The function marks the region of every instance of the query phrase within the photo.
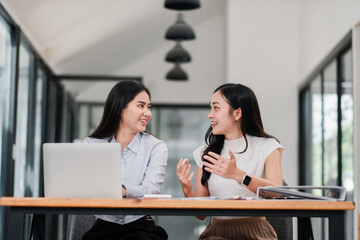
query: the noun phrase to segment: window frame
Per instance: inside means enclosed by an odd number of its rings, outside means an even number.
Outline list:
[[[353,40],[353,34],[351,30],[313,71],[309,75],[304,81],[304,82],[299,88],[299,108],[299,149],[298,153],[299,175],[299,185],[311,185],[313,180],[309,174],[312,174],[312,148],[308,146],[312,140],[308,137],[312,135],[311,95],[311,83],[320,77],[321,86],[322,124],[321,130],[322,138],[321,142],[322,146],[321,160],[322,164],[322,171],[321,173],[322,185],[325,185],[325,172],[324,168],[325,164],[325,145],[324,132],[325,127],[324,122],[324,117],[325,115],[324,108],[325,85],[324,87],[325,78],[324,73],[329,66],[335,61],[336,73],[335,72],[336,81],[337,111],[337,137],[336,139],[337,151],[336,155],[337,159],[337,173],[336,186],[343,186],[343,172],[342,131],[342,100],[343,90],[342,86],[344,73],[343,75],[342,61],[344,56],[351,50],[354,56],[352,38]],[[353,224],[347,224],[347,239],[351,239],[354,235],[354,228]],[[326,237],[325,225],[323,220],[319,221],[314,219],[315,222],[320,223],[320,234],[324,237]],[[343,220],[353,223],[352,213],[347,213]],[[353,198],[353,195],[356,191],[355,187],[347,197]],[[353,160],[355,165],[355,153],[353,150]],[[353,102],[354,100],[354,84],[353,87]],[[354,82],[354,76],[352,76],[352,82]],[[313,227],[319,227],[316,223]],[[355,182],[355,171],[354,173],[354,184]],[[353,61],[351,65],[355,65]],[[354,199],[346,199],[350,201]],[[356,122],[353,119],[353,124]],[[353,104],[353,111],[355,107]]]

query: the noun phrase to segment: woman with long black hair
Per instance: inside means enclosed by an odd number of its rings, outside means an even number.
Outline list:
[[[160,187],[164,180],[168,152],[166,144],[152,135],[146,132],[146,126],[151,118],[150,101],[150,92],[144,85],[139,82],[129,80],[117,83],[110,92],[105,103],[102,119],[96,130],[88,137],[84,139],[84,142],[93,143],[120,143],[121,147],[122,171],[122,179],[123,185],[118,188],[122,188],[123,198],[141,198],[145,194],[155,194],[160,192]],[[156,225],[150,216],[132,215],[97,215],[97,220],[91,229],[83,236],[83,240],[98,240],[102,239],[111,240],[164,240],[168,238],[167,234],[164,229]]]
[[[281,156],[283,149],[278,140],[264,131],[257,99],[252,90],[244,85],[228,83],[221,86],[215,90],[210,102],[211,110],[208,116],[211,121],[211,125],[205,136],[206,145],[196,149],[193,154],[196,164],[196,180],[195,191],[193,191],[193,185],[191,181],[194,175],[191,171],[191,166],[188,159],[180,159],[177,168],[177,175],[180,181],[185,197],[191,197],[212,196],[230,198],[234,196],[255,197],[257,188],[261,186],[277,185],[281,186],[283,182],[281,170]],[[212,217],[211,222],[198,239],[230,239],[278,239],[274,230],[264,217]],[[197,217],[201,220],[206,217]]]

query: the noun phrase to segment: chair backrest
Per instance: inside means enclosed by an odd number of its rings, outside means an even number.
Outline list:
[[[279,240],[292,240],[293,238],[293,224],[292,217],[266,217],[267,221],[271,224],[277,234]]]
[[[67,232],[66,240],[81,240],[84,233],[91,229],[96,220],[95,216],[93,215],[68,215]]]
[[[292,217],[266,217],[267,221],[271,224],[278,236],[278,239],[281,240],[292,240],[293,238],[293,224]],[[284,186],[288,186],[288,185],[283,179],[283,184]]]

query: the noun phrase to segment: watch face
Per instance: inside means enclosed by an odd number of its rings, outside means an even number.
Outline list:
[[[251,178],[250,176],[246,175],[243,181],[243,184],[247,186],[250,184]]]

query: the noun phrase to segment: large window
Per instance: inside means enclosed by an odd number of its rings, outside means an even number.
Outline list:
[[[312,165],[313,165],[311,177],[307,182],[312,182],[313,185],[321,186],[323,181],[322,174],[321,175],[323,165],[322,156],[322,108],[321,80],[319,76],[310,84],[311,104],[311,113],[312,129],[311,138],[312,136],[311,143],[311,159],[313,160]]]
[[[323,130],[324,134],[323,145],[324,160],[323,162],[324,170],[324,174],[323,185],[337,185],[337,179],[339,178],[337,168],[338,170],[338,148],[337,144],[338,130],[338,105],[337,82],[337,74],[336,62],[334,59],[324,70],[323,89],[323,101],[327,104],[323,104]]]
[[[0,192],[0,196],[3,196],[3,184],[7,182],[5,179],[6,175],[1,173],[5,172],[5,169],[2,169],[2,162],[7,161],[7,156],[5,154],[9,139],[8,140],[9,125],[10,91],[10,67],[11,53],[10,30],[8,25],[7,25],[0,15],[0,175],[1,179]],[[3,232],[3,210],[4,209],[0,208],[0,233]],[[1,233],[0,238],[1,240]]]
[[[46,132],[45,126],[52,128],[45,120],[45,110],[48,103],[46,96],[48,78],[52,73],[46,65],[35,52],[30,43],[22,33],[20,29],[0,3],[0,139],[0,157],[1,183],[0,192],[1,196],[42,196],[42,160],[41,148]],[[10,212],[5,208],[0,208],[0,240],[7,239],[24,239],[24,234],[29,231],[30,223],[30,216],[25,218],[20,215],[10,215]]]
[[[10,67],[11,53],[10,30],[7,24],[3,20],[0,15],[0,136],[1,140],[0,149],[1,159],[0,164],[0,168],[1,170],[2,161],[6,159],[1,154],[3,152],[2,150],[7,144],[7,136],[6,132],[8,131],[9,108],[10,92]],[[1,187],[0,192],[1,194]]]
[[[31,170],[27,164],[27,160],[30,160],[27,158],[28,142],[28,118],[30,114],[29,108],[30,96],[29,98],[30,86],[30,64],[32,60],[30,50],[22,44],[20,48],[19,69],[19,73],[17,93],[16,118],[16,144],[15,165],[14,188],[14,196],[19,197],[24,197],[25,193],[26,183],[29,183],[31,181],[27,181],[26,176],[31,176],[26,174],[26,172]]]
[[[341,83],[341,131],[342,135],[341,140],[342,172],[342,185],[346,187],[351,193],[354,189],[354,147],[353,143],[354,135],[354,126],[353,122],[354,118],[353,91],[352,61],[352,53],[351,49],[344,54],[340,57],[341,77],[342,80]]]
[[[300,146],[299,150],[300,156],[300,185],[306,185],[323,186],[330,185],[345,186],[347,191],[347,200],[353,200],[354,182],[354,175],[353,126],[354,122],[353,113],[353,89],[351,33],[346,36],[346,37],[315,70],[306,81],[300,92]],[[326,231],[327,225],[327,221],[316,219],[312,219],[313,224],[315,239],[327,239]],[[347,229],[346,234],[346,239],[353,239],[353,212],[348,212],[345,220]]]
[[[31,182],[32,196],[37,197],[42,196],[42,191],[40,187],[41,185],[41,179],[42,173],[41,175],[42,157],[42,144],[44,141],[45,119],[46,87],[46,73],[40,66],[37,70],[37,75],[35,91],[35,114],[34,127],[33,156],[34,162],[32,175],[33,181]]]

